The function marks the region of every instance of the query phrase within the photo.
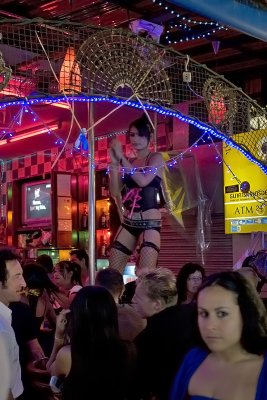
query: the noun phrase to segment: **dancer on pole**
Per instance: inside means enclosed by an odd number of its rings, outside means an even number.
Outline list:
[[[145,115],[130,124],[128,132],[131,144],[136,154],[136,157],[128,160],[123,152],[122,145],[117,139],[112,140],[109,151],[111,161],[110,168],[110,191],[112,196],[118,204],[122,204],[122,221],[111,247],[109,263],[111,268],[115,268],[122,272],[130,256],[141,239],[140,254],[138,265],[139,268],[156,268],[160,244],[161,214],[160,209],[162,196],[161,189],[162,171],[163,160],[161,154],[149,151],[152,129],[152,127]]]

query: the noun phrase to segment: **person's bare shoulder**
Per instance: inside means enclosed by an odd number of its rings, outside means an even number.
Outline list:
[[[58,352],[53,367],[52,375],[59,376],[66,376],[69,374],[71,366],[71,350],[69,345],[65,346],[63,346]]]
[[[161,163],[163,162],[163,158],[161,153],[157,152],[153,153],[152,154],[150,157],[149,161],[149,165],[155,165],[160,162]]]
[[[152,154],[149,160],[149,166],[160,168],[157,171],[157,175],[162,176],[162,168],[164,164],[162,154],[158,152],[156,152]]]

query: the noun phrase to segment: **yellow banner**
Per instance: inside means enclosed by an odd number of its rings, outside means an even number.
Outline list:
[[[267,232],[267,207],[262,200],[265,199],[267,205],[267,175],[263,173],[261,169],[253,163],[248,160],[242,153],[224,143],[223,146],[223,157],[226,164],[224,167],[224,198],[225,220],[225,233],[247,233],[261,231]],[[241,181],[240,185],[236,180],[228,169],[226,165],[228,165],[233,173]],[[245,192],[249,189],[248,193]]]

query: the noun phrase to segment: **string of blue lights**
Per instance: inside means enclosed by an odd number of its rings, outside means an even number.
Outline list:
[[[183,122],[193,125],[205,133],[211,135],[224,141],[228,145],[238,150],[250,161],[254,163],[267,175],[267,166],[263,164],[247,151],[236,143],[234,139],[224,134],[223,133],[191,116],[184,116],[181,112],[168,109],[157,105],[145,104],[141,104],[138,102],[131,100],[124,100],[112,97],[104,96],[87,96],[89,97],[81,96],[70,97],[73,102],[79,102],[83,103],[90,102],[94,103],[103,102],[107,102],[118,105],[126,105],[138,109],[144,109],[155,112],[159,114],[177,118]],[[40,104],[44,102],[55,103],[63,101],[64,97],[52,98],[54,99],[42,98],[33,98],[26,100],[18,100],[10,101],[6,103],[0,104],[0,109],[11,106],[18,105],[29,105]],[[89,127],[88,132],[91,131]]]

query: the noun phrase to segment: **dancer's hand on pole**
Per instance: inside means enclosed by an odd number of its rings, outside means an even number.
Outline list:
[[[122,147],[122,143],[118,140],[117,139],[113,139],[110,146],[110,149],[113,151],[114,155],[118,161],[120,161],[124,155]]]
[[[114,152],[113,148],[109,148],[109,154],[110,160],[113,165],[119,165],[119,161],[121,161],[116,157],[115,150]]]

